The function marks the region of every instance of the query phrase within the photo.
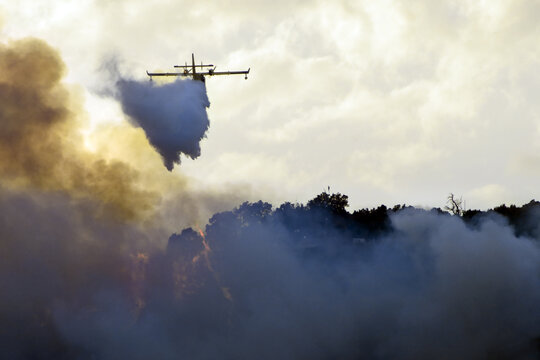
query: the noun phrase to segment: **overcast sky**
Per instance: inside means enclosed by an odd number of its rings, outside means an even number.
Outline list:
[[[488,208],[504,202],[520,204],[540,196],[540,0],[438,1],[240,1],[60,1],[0,0],[1,42],[28,36],[40,37],[59,50],[68,70],[66,81],[81,88],[89,121],[86,133],[91,145],[93,129],[100,125],[127,122],[115,100],[98,95],[110,80],[101,68],[105,60],[116,57],[124,74],[144,80],[146,70],[171,70],[172,65],[189,61],[192,51],[197,60],[217,65],[217,70],[242,70],[251,67],[249,81],[240,76],[207,78],[210,129],[202,145],[202,156],[195,160],[186,159],[172,174],[161,166],[162,177],[187,176],[202,189],[232,185],[248,189],[252,196],[278,204],[283,201],[304,202],[327,188],[348,195],[353,208],[400,204],[443,207],[450,192],[463,197],[468,208]],[[162,163],[157,155],[151,161]]]

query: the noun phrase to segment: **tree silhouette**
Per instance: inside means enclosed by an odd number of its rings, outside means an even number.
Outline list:
[[[308,208],[313,209],[326,209],[331,211],[332,213],[342,215],[347,213],[345,208],[348,207],[348,196],[338,193],[334,194],[330,194],[326,192],[323,192],[307,203]]]
[[[463,208],[463,202],[462,198],[457,199],[452,192],[448,195],[447,205],[443,208],[448,211],[454,215],[462,216],[464,211]]]

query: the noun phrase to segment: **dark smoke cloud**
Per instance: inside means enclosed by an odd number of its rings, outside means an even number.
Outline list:
[[[495,216],[482,217],[472,227],[456,217],[410,208],[391,214],[386,230],[359,240],[352,228],[329,212],[313,209],[272,209],[267,203],[245,204],[235,210],[214,215],[205,229],[206,240],[197,230],[188,229],[170,237],[166,251],[151,245],[148,234],[132,227],[93,220],[87,214],[92,204],[71,202],[67,197],[1,191],[0,196],[2,255],[0,278],[3,291],[0,306],[0,317],[6,325],[0,333],[3,354],[12,359],[35,357],[46,358],[113,359],[117,358],[204,359],[236,359],[240,358],[283,359],[457,359],[533,359],[537,354],[540,331],[540,251],[538,239],[516,237],[512,228]]]
[[[137,188],[137,172],[124,163],[116,161],[106,161],[79,148],[82,141],[78,132],[80,108],[61,81],[65,68],[57,52],[41,40],[35,39],[24,39],[6,45],[0,44],[0,65],[3,70],[0,74],[0,121],[2,125],[0,129],[0,174],[5,185],[20,187],[32,187],[53,191],[67,191],[74,197],[99,199],[103,206],[102,210],[123,218],[138,218],[152,209],[157,200],[156,195]]]
[[[65,308],[77,309],[77,316],[69,320],[76,321],[91,313],[96,314],[99,296],[112,296],[116,293],[131,297],[122,305],[129,311],[136,311],[137,290],[133,279],[137,248],[143,247],[148,250],[149,246],[143,233],[135,227],[95,217],[97,203],[86,200],[75,201],[67,194],[48,194],[38,191],[9,191],[0,187],[0,242],[2,250],[0,254],[0,286],[2,290],[0,297],[0,357],[4,359],[48,359],[77,358],[85,352],[66,343],[59,334],[55,319],[63,314]]]
[[[201,155],[200,142],[204,137],[209,125],[206,109],[210,105],[203,82],[190,80],[179,80],[172,83],[157,85],[148,81],[139,82],[134,80],[120,79],[117,83],[117,96],[122,105],[122,109],[132,120],[135,125],[143,129],[149,141],[162,157],[164,165],[171,172],[175,164],[180,164],[180,155],[183,154],[191,158],[196,158]]]

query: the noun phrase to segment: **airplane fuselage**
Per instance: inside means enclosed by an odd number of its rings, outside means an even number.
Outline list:
[[[193,80],[201,81],[204,83],[205,83],[205,79],[204,75],[196,73],[196,68],[194,59],[194,55],[192,52],[192,76]]]

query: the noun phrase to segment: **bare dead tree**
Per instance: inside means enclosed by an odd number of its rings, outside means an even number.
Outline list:
[[[459,199],[455,197],[453,193],[450,193],[447,199],[447,205],[443,208],[448,211],[454,215],[462,216],[464,211],[463,204],[463,199],[460,197]]]

